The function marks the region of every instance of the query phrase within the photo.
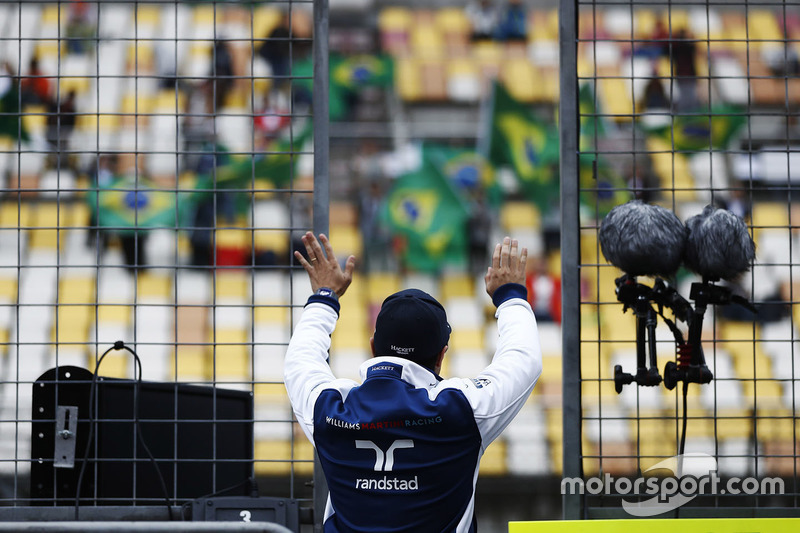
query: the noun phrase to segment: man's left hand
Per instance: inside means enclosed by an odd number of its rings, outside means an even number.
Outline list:
[[[321,287],[331,288],[340,298],[344,294],[351,282],[355,265],[355,257],[351,255],[347,259],[344,272],[337,261],[332,248],[325,234],[319,234],[319,242],[312,232],[308,232],[301,238],[308,254],[308,260],[298,251],[294,252],[295,257],[309,275],[312,291],[316,292]],[[323,253],[322,245],[325,249],[325,253]]]

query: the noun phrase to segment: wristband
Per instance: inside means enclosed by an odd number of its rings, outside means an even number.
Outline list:
[[[340,306],[338,296],[331,288],[323,287],[317,290],[314,294],[309,297],[306,305],[313,303],[322,303],[327,305],[334,309],[338,315],[340,310]]]

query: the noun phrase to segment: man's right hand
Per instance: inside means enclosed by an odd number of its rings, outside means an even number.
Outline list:
[[[518,241],[505,237],[502,244],[498,243],[495,248],[493,253],[491,266],[489,267],[485,278],[486,290],[489,296],[493,297],[495,290],[499,287],[508,283],[515,283],[525,285],[526,276],[527,248],[522,248],[520,253],[518,246]]]

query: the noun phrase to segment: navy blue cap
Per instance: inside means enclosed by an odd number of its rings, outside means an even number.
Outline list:
[[[396,356],[411,360],[429,368],[433,367],[436,358],[449,340],[451,330],[444,307],[432,296],[418,289],[407,289],[393,294],[386,298],[377,317],[374,338],[375,356]]]

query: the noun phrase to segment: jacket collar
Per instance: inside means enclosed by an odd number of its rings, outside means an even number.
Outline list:
[[[414,386],[420,388],[428,388],[435,387],[441,379],[441,378],[426,368],[412,361],[398,357],[386,356],[374,357],[361,364],[359,370],[362,381],[375,377],[392,377],[401,379]]]

